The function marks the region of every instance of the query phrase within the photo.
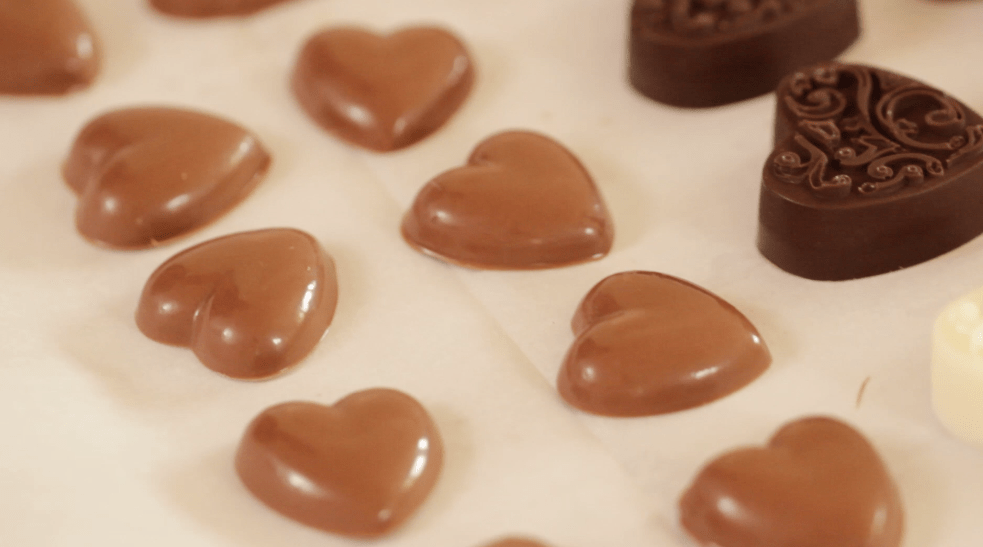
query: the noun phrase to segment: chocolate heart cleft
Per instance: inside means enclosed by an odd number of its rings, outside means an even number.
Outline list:
[[[546,136],[524,131],[509,131],[489,137],[474,149],[465,166],[453,169],[435,177],[422,188],[403,220],[401,233],[408,244],[424,253],[454,264],[483,269],[536,269],[557,267],[599,259],[609,253],[615,231],[605,205],[590,175],[577,158],[560,144]]]
[[[350,143],[378,152],[386,152],[405,148],[427,137],[448,121],[469,95],[474,79],[473,62],[464,44],[450,32],[436,27],[410,27],[384,37],[360,28],[345,27],[325,30],[310,38],[300,52],[291,80],[294,95],[310,117],[325,129]]]
[[[98,41],[85,15],[72,0],[8,0],[0,3],[0,94],[25,95],[59,95],[89,87],[99,72],[101,57]]]
[[[150,0],[150,4],[158,11],[175,17],[194,18],[209,18],[252,15],[269,7],[291,0]]]
[[[443,460],[443,444],[437,429],[427,411],[412,397],[396,390],[377,388],[354,393],[329,406],[308,402],[289,402],[266,409],[249,424],[241,440],[235,459],[236,470],[244,485],[261,501],[281,514],[307,525],[333,533],[358,537],[377,537],[390,533],[408,519],[426,499],[439,477]]]
[[[232,234],[202,243],[175,255],[155,270],[144,287],[136,313],[136,324],[144,334],[155,341],[190,348],[206,367],[236,379],[265,379],[281,373],[305,357],[322,338],[334,315],[338,293],[334,262],[314,237],[299,230],[279,228]]]
[[[621,417],[654,415],[678,411],[702,405],[737,391],[761,375],[769,367],[771,356],[763,340],[749,320],[733,306],[702,288],[680,279],[655,272],[633,271],[611,275],[595,285],[579,305],[572,323],[576,339],[566,355],[557,379],[557,388],[561,396],[574,407],[599,415]]]
[[[801,66],[833,59],[857,39],[860,33],[856,0],[635,0],[631,13],[629,56],[629,80],[638,91],[656,101],[681,107],[707,107],[731,103],[771,92],[784,75]]]
[[[681,525],[702,544],[718,547],[898,547],[901,543],[904,525],[903,507],[897,488],[873,446],[857,431],[843,422],[828,417],[809,417],[784,425],[763,448],[743,448],[724,454],[704,467],[680,500]]]
[[[783,80],[778,89],[774,149],[765,164],[760,194],[758,248],[764,256],[782,269],[796,275],[815,280],[847,280],[880,274],[921,263],[962,245],[983,232],[983,215],[978,214],[983,198],[983,118],[943,92],[907,77],[868,66],[828,63],[800,69]]]
[[[76,227],[83,236],[98,244],[120,249],[139,249],[152,247],[195,230],[214,220],[242,201],[264,177],[271,162],[270,155],[255,135],[234,123],[201,112],[163,107],[141,107],[112,111],[95,118],[80,131],[63,166],[63,178],[78,196]]]

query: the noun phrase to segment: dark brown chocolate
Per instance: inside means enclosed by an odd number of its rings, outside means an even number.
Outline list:
[[[165,262],[152,274],[144,287],[136,313],[136,323],[144,334],[156,341],[190,348],[206,367],[228,376],[241,379],[263,379],[279,374],[306,356],[320,340],[332,320],[337,300],[337,282],[333,260],[311,235],[294,229],[269,229],[234,234],[208,241],[181,252]]]
[[[190,18],[206,18],[250,15],[274,5],[285,2],[290,0],[150,0],[150,4],[159,11],[172,16]]]
[[[682,107],[707,107],[731,103],[771,92],[782,77],[800,66],[833,59],[855,41],[859,34],[856,0],[635,0],[631,14],[629,54],[629,78],[632,85],[643,94],[659,102]]]
[[[298,58],[292,79],[293,91],[302,107],[320,125],[337,136],[359,146],[381,152],[405,148],[423,139],[441,127],[458,109],[469,94],[474,78],[473,64],[466,48],[458,38],[445,30],[429,27],[406,28],[387,36],[380,36],[359,28],[337,28],[320,32],[308,40]]]
[[[807,279],[842,280],[876,275],[921,263],[959,246],[983,232],[983,118],[943,92],[907,77],[871,67],[830,63],[804,68],[784,78],[778,89],[774,150],[765,163],[760,196],[758,247],[763,255],[782,269]]]
[[[64,179],[79,197],[76,213],[76,227],[82,235],[94,242],[121,249],[135,249],[152,247],[201,227],[229,210],[247,196],[262,179],[270,164],[271,158],[256,136],[236,124],[203,113],[169,108],[131,108],[107,113],[91,121],[81,130],[63,167]]]
[[[604,279],[592,288],[578,307],[572,323],[576,340],[565,357],[557,382],[558,391],[567,402],[584,411],[607,416],[642,416],[673,412],[705,404],[734,392],[754,380],[768,368],[772,357],[758,332],[746,317],[728,303],[702,288],[675,277],[653,272],[634,271],[615,274]]]
[[[902,540],[904,524],[903,509],[897,488],[875,450],[861,434],[846,424],[830,418],[814,417],[797,420],[782,427],[764,448],[744,448],[727,453],[706,465],[680,500],[680,516],[683,527],[702,544],[723,547],[898,547]]]
[[[242,483],[261,501],[280,513],[301,523],[333,533],[361,537],[377,537],[391,532],[415,512],[431,491],[440,473],[443,459],[443,445],[435,425],[425,409],[412,397],[395,390],[377,388],[350,394],[330,407],[308,402],[291,402],[268,408],[252,421],[243,435],[236,455],[235,466]]]
[[[99,72],[100,56],[98,42],[87,19],[72,0],[10,0],[0,2],[0,94],[37,95],[59,95],[89,86]]]
[[[590,175],[574,155],[550,138],[530,132],[512,131],[492,136],[478,145],[469,158],[466,166],[448,171],[427,182],[403,219],[402,234],[410,245],[424,253],[458,265],[491,269],[524,269],[557,267],[601,258],[610,250],[613,239],[613,226],[603,201]]]

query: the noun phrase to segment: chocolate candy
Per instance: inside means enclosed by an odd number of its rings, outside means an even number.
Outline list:
[[[631,14],[629,62],[629,80],[636,89],[650,98],[671,105],[687,107],[706,107],[736,102],[772,91],[783,76],[800,66],[834,58],[856,40],[859,34],[856,0],[635,0]]]
[[[846,424],[830,418],[812,416],[783,426],[763,448],[743,448],[722,455],[702,469],[680,501],[680,515],[682,526],[702,544],[729,547],[899,547],[903,534],[903,509],[897,489],[875,450],[861,434]]]
[[[243,483],[261,501],[286,516],[309,526],[348,536],[374,537],[387,534],[404,522],[425,500],[439,476],[443,459],[443,445],[435,425],[425,409],[412,397],[395,390],[377,388],[351,394],[329,407],[309,402],[284,403],[265,410],[246,428],[236,455],[235,467]]]
[[[846,280],[880,274],[923,262],[957,247],[983,232],[983,217],[978,209],[983,200],[983,118],[941,91],[904,76],[870,67],[832,63],[804,68],[786,77],[778,87],[774,150],[765,163],[760,196],[758,247],[763,255],[785,271],[813,280]]]
[[[308,234],[294,229],[268,229],[234,234],[208,241],[179,253],[162,264],[150,277],[143,290],[136,314],[137,325],[144,334],[156,341],[190,348],[208,368],[231,377],[243,379],[267,378],[280,373],[306,356],[321,339],[333,317],[337,300],[337,284],[334,263],[318,242]]]
[[[203,113],[169,108],[134,108],[109,112],[94,119],[81,130],[63,167],[64,179],[79,197],[76,213],[76,227],[81,234],[94,242],[116,248],[131,249],[152,247],[201,227],[227,211],[247,196],[265,175],[271,159],[257,137],[238,125]]]
[[[308,40],[298,58],[292,79],[293,92],[303,108],[318,124],[337,136],[359,146],[381,152],[396,150],[412,145],[436,131],[454,114],[469,94],[473,81],[473,64],[465,47],[454,35],[442,29],[429,27],[414,27],[401,30],[388,36],[380,36],[358,28],[337,28],[320,32]]]
[[[0,93],[34,95],[62,94],[89,86],[97,75],[100,63],[100,53],[96,38],[85,16],[72,0],[10,0],[0,2]]]
[[[592,288],[578,307],[572,323],[576,339],[565,358],[556,384],[560,394],[571,405],[591,413],[610,416],[644,416],[677,411],[705,404],[736,391],[756,378],[766,370],[771,360],[770,353],[754,326],[734,307],[704,289],[680,279],[654,272],[633,271],[610,275]]]
[[[931,366],[932,402],[935,413],[944,426],[956,436],[983,448],[983,364],[983,288],[978,288],[948,304],[935,321],[932,339],[933,344]]]
[[[150,0],[150,4],[160,12],[179,17],[196,18],[205,18],[231,16],[249,15],[276,4],[282,3],[290,0]]]
[[[602,199],[589,174],[576,157],[552,139],[531,132],[511,131],[492,136],[478,145],[469,158],[466,166],[445,172],[428,182],[419,193],[403,220],[402,233],[408,243],[422,252],[452,263],[476,268],[505,269],[551,268],[601,258],[609,252],[613,239],[613,227]]]

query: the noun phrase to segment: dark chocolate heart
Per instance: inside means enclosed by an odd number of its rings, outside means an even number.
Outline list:
[[[983,118],[941,91],[904,76],[871,67],[831,63],[804,68],[788,76],[778,87],[774,150],[765,164],[760,197],[758,247],[763,255],[785,271],[810,279],[841,280],[870,276],[918,264],[957,247],[983,232]]]
[[[425,185],[404,217],[402,231],[405,240],[420,251],[455,264],[479,268],[502,269],[550,268],[601,258],[609,252],[613,239],[613,227],[602,199],[589,174],[576,157],[554,140],[534,133],[514,131],[491,136],[476,147],[465,166],[445,172]]]
[[[680,516],[683,527],[703,544],[723,547],[898,547],[902,540],[904,515],[897,489],[875,450],[863,436],[848,425],[830,418],[814,417],[792,422],[781,428],[764,448],[746,448],[727,453],[708,464],[698,475],[680,501]]]
[[[208,241],[179,253],[164,263],[151,275],[144,288],[136,314],[137,325],[144,334],[156,341],[190,348],[208,368],[234,378],[257,379],[276,375],[305,357],[321,339],[333,317],[337,300],[337,282],[333,260],[312,236],[294,229],[268,229],[234,234]]]
[[[382,152],[403,148],[418,142],[438,129],[455,113],[469,94],[473,81],[473,64],[463,43],[448,31],[430,27],[412,27],[384,37],[358,28],[337,28],[320,32],[308,40],[298,58],[292,79],[293,91],[301,105],[316,122],[332,133],[356,145]]]
[[[677,278],[654,272],[633,271],[610,275],[592,288],[578,307],[572,323],[576,339],[565,358],[557,380],[558,393],[571,405],[591,413],[610,416],[641,416],[673,412],[705,404],[736,391],[756,378],[766,370],[771,360],[770,354],[754,326],[734,307],[702,288]]]
[[[0,94],[61,94],[86,87],[96,78],[100,64],[100,54],[97,41],[87,19],[72,0],[11,0],[0,2]]]
[[[400,525],[424,502],[439,476],[443,459],[443,445],[435,425],[425,409],[412,397],[395,390],[377,388],[350,394],[330,407],[308,402],[291,402],[268,408],[252,421],[243,435],[236,456],[236,469],[245,486],[264,503],[284,515],[307,525],[338,534],[367,537],[384,535]]]
[[[781,78],[798,67],[834,58],[855,41],[859,34],[856,0],[635,0],[631,16],[629,67],[630,81],[637,90],[654,100],[672,105],[690,107],[707,107],[739,101],[772,91]]]
[[[203,113],[169,108],[133,108],[110,112],[97,117],[81,130],[63,167],[64,179],[80,198],[75,212],[78,232],[96,243],[126,249],[151,247],[201,227],[226,212],[248,195],[265,175],[271,159],[257,137],[238,125]]]
[[[196,18],[202,18],[247,15],[260,11],[266,8],[290,0],[150,0],[150,4],[160,12],[179,17]]]

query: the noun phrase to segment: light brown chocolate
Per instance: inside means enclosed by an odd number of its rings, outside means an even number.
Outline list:
[[[238,233],[208,241],[179,253],[164,263],[151,275],[144,288],[136,313],[136,323],[144,334],[156,341],[190,348],[206,367],[228,376],[241,379],[264,379],[280,373],[306,356],[320,340],[333,319],[338,293],[335,267],[332,259],[311,235],[294,229],[268,229]]]
[[[548,547],[547,545],[531,539],[514,537],[509,537],[487,545],[486,547]]]
[[[152,247],[199,228],[220,216],[244,199],[263,178],[271,162],[270,156],[256,136],[236,124],[204,113],[163,107],[147,107],[113,111],[95,118],[81,130],[63,167],[64,179],[79,197],[76,213],[76,227],[83,236],[96,243],[120,249],[135,249]]]
[[[205,18],[250,15],[274,5],[285,2],[290,0],[150,0],[150,4],[159,11],[172,16],[190,18]]]
[[[783,426],[763,448],[744,448],[727,453],[708,464],[698,475],[679,503],[682,526],[702,544],[723,547],[898,547],[901,543],[904,525],[903,507],[895,485],[875,450],[862,434],[840,421],[823,417],[810,417]]]
[[[512,131],[492,136],[475,147],[465,166],[448,171],[431,180],[420,191],[402,223],[402,236],[413,247],[424,253],[455,264],[476,268],[499,269],[525,269],[557,267],[601,258],[610,251],[614,235],[613,225],[603,201],[590,175],[574,155],[552,139],[535,133]]]
[[[0,94],[33,95],[59,95],[89,86],[97,76],[101,58],[99,44],[88,20],[72,0],[10,0],[0,2]]]
[[[681,279],[655,272],[633,271],[611,275],[595,285],[579,305],[572,322],[575,340],[565,358],[557,380],[558,391],[567,402],[584,411],[607,416],[645,416],[678,411],[708,403],[742,388],[763,373],[771,363],[771,356],[758,331],[744,315],[730,304],[702,288]]]
[[[301,105],[314,121],[335,135],[356,145],[380,152],[396,150],[412,145],[439,129],[458,109],[469,94],[474,78],[473,63],[464,44],[447,30],[430,27],[411,27],[384,37],[359,28],[343,27],[322,31],[308,40],[298,57],[292,78],[293,92]]]
[[[359,537],[374,537],[387,534],[402,524],[424,502],[439,476],[443,459],[443,445],[436,427],[426,410],[412,397],[395,390],[377,388],[351,394],[330,407],[308,402],[289,402],[269,408],[255,418],[244,433],[236,455],[236,469],[245,486],[261,501],[282,514],[301,523],[333,533]]]

